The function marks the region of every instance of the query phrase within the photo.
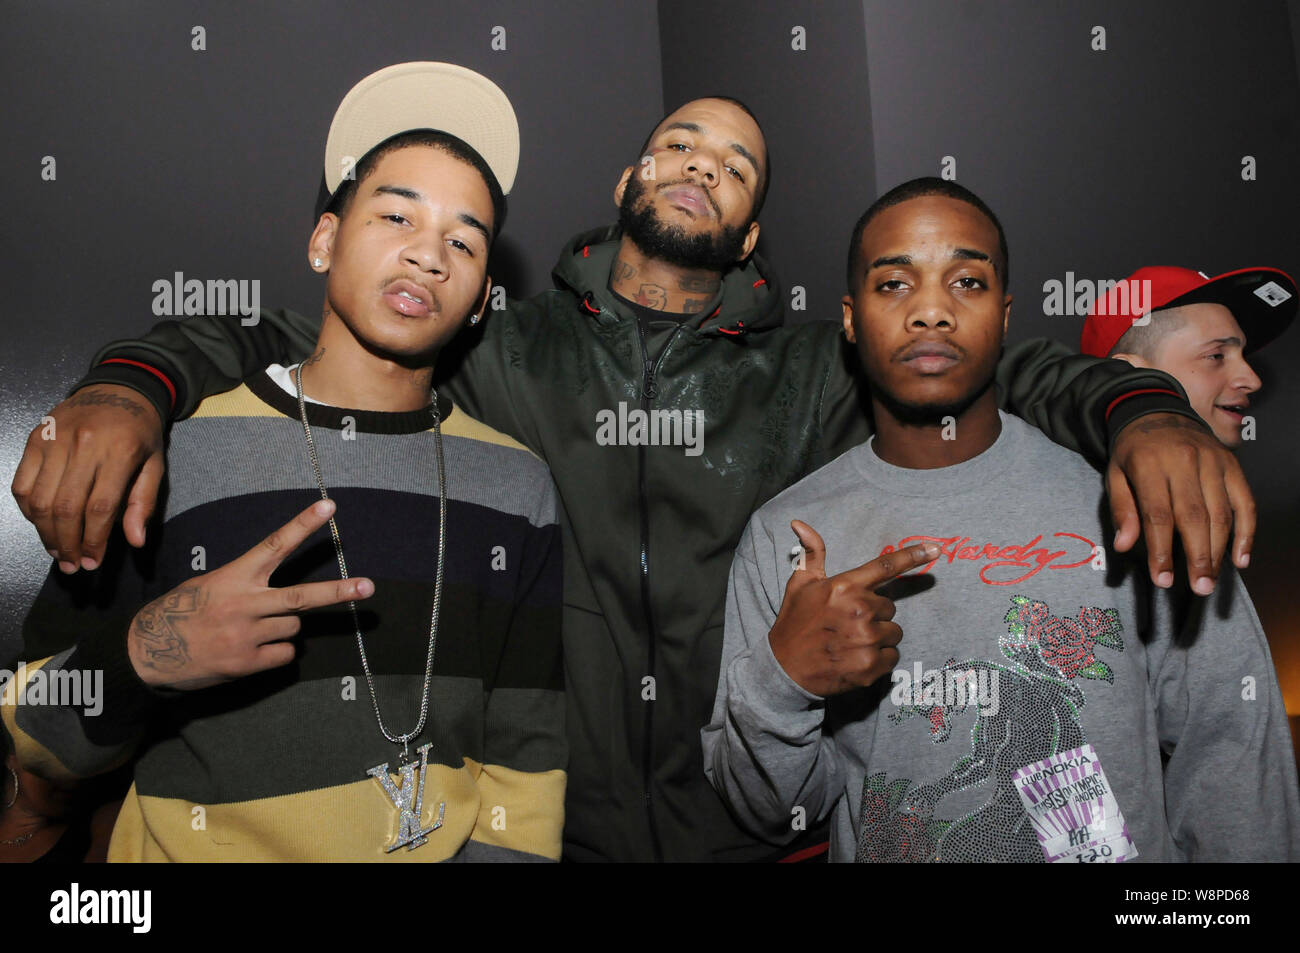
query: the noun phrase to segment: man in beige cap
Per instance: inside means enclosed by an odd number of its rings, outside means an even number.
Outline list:
[[[0,710],[25,767],[63,781],[107,771],[135,755],[134,781],[114,828],[110,861],[311,861],[558,860],[567,762],[560,636],[561,552],[553,487],[545,464],[518,443],[472,419],[431,386],[436,355],[466,322],[478,323],[491,287],[485,270],[518,159],[518,127],[505,94],[481,76],[448,64],[416,63],[384,70],[359,84],[338,107],[326,152],[327,201],[308,243],[308,261],[326,280],[323,321],[309,359],[288,368],[274,362],[231,392],[206,400],[173,431],[167,460],[172,483],[159,526],[140,555],[117,548],[99,574],[70,577],[53,568],[23,628],[27,662],[4,689]],[[90,672],[103,673],[102,712],[50,697],[50,688]]]

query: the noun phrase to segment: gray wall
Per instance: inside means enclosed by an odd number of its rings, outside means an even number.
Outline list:
[[[1115,279],[1146,263],[1184,264],[1214,273],[1249,264],[1272,264],[1300,276],[1297,169],[1300,165],[1300,0],[1232,4],[1222,0],[1071,4],[827,0],[819,3],[595,2],[288,2],[3,4],[0,49],[5,144],[0,157],[7,223],[0,237],[5,345],[0,351],[0,457],[7,485],[29,429],[79,375],[99,343],[140,332],[151,323],[152,281],[173,274],[261,279],[264,302],[314,311],[323,289],[304,261],[328,118],[340,97],[362,74],[404,59],[449,59],[490,74],[513,99],[521,122],[524,152],[504,243],[493,270],[515,296],[541,290],[563,239],[615,216],[610,191],[658,115],[694,96],[721,91],[748,101],[768,130],[775,174],[760,246],[786,288],[804,287],[807,305],[792,321],[837,317],[847,234],[857,216],[877,193],[955,157],[958,179],[986,198],[1005,221],[1013,259],[1013,339],[1043,334],[1076,344],[1080,319],[1043,315],[1043,282],[1066,274]],[[1300,622],[1286,574],[1300,555],[1289,534],[1300,524],[1294,436],[1300,400],[1300,330],[1260,354],[1259,438],[1240,455],[1260,499],[1262,528],[1248,582],[1270,635],[1292,713],[1300,713]],[[48,563],[7,493],[0,505],[0,658],[17,647],[11,639]],[[39,179],[45,154],[59,162],[56,182]],[[207,51],[190,50],[190,30],[206,27]],[[1244,154],[1257,160],[1257,181],[1239,177]],[[492,27],[506,27],[506,51],[491,50]],[[1091,50],[1091,29],[1106,27],[1106,51]],[[806,32],[806,50],[791,48],[796,25]]]
[[[6,223],[0,234],[0,285],[5,289],[0,354],[0,461],[4,490],[0,510],[0,659],[17,649],[16,632],[48,566],[47,556],[7,490],[29,431],[82,373],[100,344],[138,334],[154,323],[152,282],[180,271],[191,277],[260,279],[264,303],[310,313],[320,308],[324,284],[307,266],[306,252],[330,119],[340,98],[361,77],[389,63],[420,59],[453,61],[488,74],[512,99],[520,121],[523,156],[493,270],[512,295],[524,296],[545,288],[562,240],[615,217],[612,188],[647,131],[663,113],[655,4],[494,2],[481,4],[380,0],[362,5],[331,0],[255,3],[95,2],[0,4],[0,70],[4,118],[0,168]],[[57,158],[57,180],[39,178],[44,155]],[[206,52],[191,50],[191,28],[206,27]],[[505,26],[506,50],[491,49],[493,26]]]

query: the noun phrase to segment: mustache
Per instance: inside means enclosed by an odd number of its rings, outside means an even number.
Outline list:
[[[966,350],[948,341],[929,339],[908,342],[895,350],[891,356],[891,362],[901,362],[917,356],[917,352],[923,351],[930,354],[961,359],[966,357]]]
[[[664,190],[684,185],[696,188],[703,194],[705,200],[708,204],[717,218],[721,219],[721,214],[719,209],[710,190],[703,187],[693,180],[685,178],[669,182],[657,184],[656,189],[657,194]]]

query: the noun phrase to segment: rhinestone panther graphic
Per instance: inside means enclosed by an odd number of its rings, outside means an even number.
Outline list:
[[[1079,679],[1114,682],[1112,669],[1095,655],[1098,646],[1123,652],[1122,626],[1116,610],[1083,606],[1076,617],[1054,616],[1045,603],[1017,594],[1006,616],[1007,632],[999,638],[999,647],[1011,664],[980,659],[950,660],[943,668],[971,679],[977,672],[997,673],[998,705],[989,715],[979,708],[971,734],[971,748],[941,777],[917,785],[905,777],[890,781],[883,772],[865,778],[861,804],[861,831],[856,857],[859,862],[995,861],[1042,862],[1043,854],[1011,779],[1012,772],[1025,765],[1080,746],[1087,741],[1078,716],[1086,701]],[[952,719],[975,701],[969,698],[964,705],[905,705],[889,717],[897,724],[917,715],[928,721],[932,742],[946,744],[952,733]],[[933,815],[938,804],[946,795],[978,785],[987,786],[987,801],[960,817],[944,820]]]

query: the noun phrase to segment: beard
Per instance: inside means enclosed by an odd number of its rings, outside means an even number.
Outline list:
[[[634,173],[629,180],[619,207],[619,222],[623,232],[644,255],[678,267],[701,269],[720,272],[736,263],[740,258],[749,227],[723,226],[720,233],[690,233],[681,227],[664,223],[649,198],[645,199],[646,191],[638,173]]]

